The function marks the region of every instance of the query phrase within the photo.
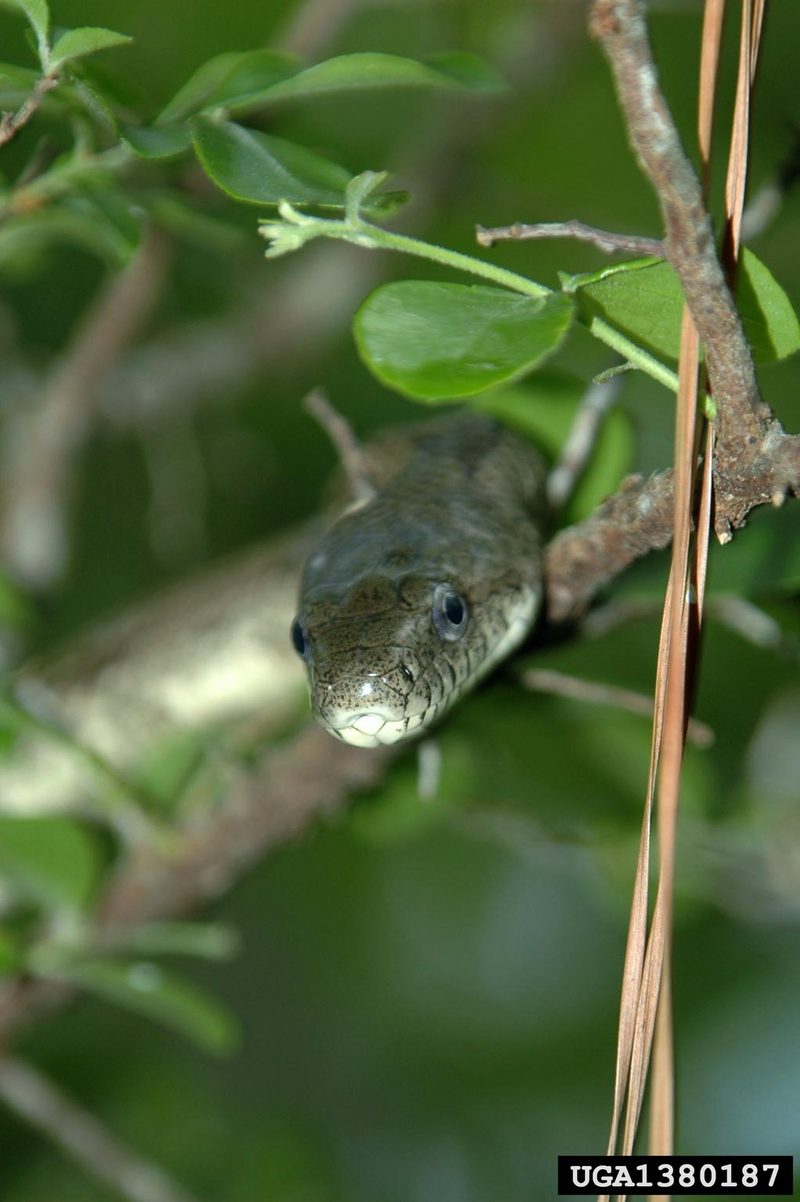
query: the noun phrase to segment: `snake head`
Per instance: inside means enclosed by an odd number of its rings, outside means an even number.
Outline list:
[[[455,700],[523,641],[532,626],[542,599],[541,494],[545,470],[535,449],[481,414],[464,414],[436,419],[412,428],[410,457],[399,455],[386,484],[371,500],[346,510],[328,529],[306,563],[300,587],[300,607],[291,632],[296,649],[306,663],[313,714],[336,738],[366,748],[415,736],[440,716]]]
[[[505,587],[488,589],[481,584],[468,595],[463,585],[453,579],[441,580],[418,572],[364,576],[349,587],[325,585],[305,592],[303,608],[292,623],[292,640],[307,669],[313,716],[335,737],[363,748],[393,743],[414,736],[427,727],[472,684],[525,637],[534,616],[536,599],[509,579]]]

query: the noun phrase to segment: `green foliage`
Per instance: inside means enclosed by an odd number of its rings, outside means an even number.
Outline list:
[[[105,28],[93,27],[84,27],[69,30],[60,36],[51,48],[49,59],[49,69],[55,72],[67,62],[93,54],[99,51],[124,45],[133,41],[130,37]]]
[[[247,106],[253,97],[268,95],[271,88],[300,71],[301,64],[297,57],[268,49],[239,53],[224,53],[206,61],[188,80],[159,115],[158,125],[164,126],[181,121],[199,112],[223,107],[229,112],[240,111],[240,106]]]
[[[344,208],[344,192],[351,176],[344,168],[292,142],[229,122],[221,122],[197,116],[191,123],[192,140],[200,162],[211,179],[227,194],[237,200],[260,205],[277,205],[281,200],[323,208]]]
[[[235,1049],[239,1038],[236,1022],[229,1012],[205,992],[176,974],[148,961],[85,960],[66,961],[58,967],[54,966],[44,975],[76,985],[115,1004],[173,1029],[194,1042],[205,1051],[217,1055],[228,1055]]]
[[[167,126],[139,126],[124,125],[121,129],[122,142],[135,153],[145,159],[154,160],[168,160],[182,155],[192,147],[192,136],[188,124],[178,124]]]
[[[276,105],[362,90],[409,89],[486,92],[499,89],[499,77],[477,58],[467,54],[441,54],[427,64],[395,55],[365,53],[340,56],[306,67],[294,56],[270,50],[220,54],[200,66],[162,111],[154,125],[136,123],[97,87],[69,71],[70,64],[98,51],[124,45],[132,39],[104,28],[86,27],[65,31],[50,50],[47,45],[47,8],[32,1],[29,7],[22,5],[40,38],[43,70],[53,76],[64,74],[47,98],[48,107],[63,119],[66,134],[76,108],[84,111],[78,137],[54,165],[0,194],[0,270],[26,271],[51,244],[67,241],[95,251],[117,266],[124,262],[139,240],[146,215],[159,221],[166,181],[159,190],[129,178],[135,159],[143,159],[154,170],[161,170],[193,148],[202,167],[223,192],[236,201],[270,207],[282,201],[341,212],[351,175],[346,169],[301,144],[228,120],[230,114],[255,116]],[[12,65],[4,68],[5,87],[21,92],[17,104],[36,86],[36,73]],[[406,199],[402,193],[374,197],[364,210],[370,216],[386,215]],[[84,220],[85,191],[100,184],[107,202]],[[125,244],[120,244],[119,214],[127,204],[139,217],[127,226]],[[188,203],[178,182],[171,193],[171,212]]]
[[[50,23],[50,14],[46,0],[4,0],[22,11],[29,22],[35,34],[42,69],[46,69],[48,52],[47,48]]]
[[[74,915],[86,910],[92,901],[99,878],[102,863],[97,842],[79,822],[67,817],[23,818],[0,816],[0,868],[19,895],[37,903],[46,910]]]
[[[562,282],[566,291],[574,296],[586,315],[598,314],[610,322],[614,327],[657,355],[677,361],[679,350],[683,294],[673,268],[666,262],[645,258],[610,267],[585,275],[566,277]],[[784,358],[800,348],[800,325],[786,294],[766,267],[749,249],[745,247],[741,260],[741,278],[737,298],[745,330],[756,358],[763,362]]]
[[[553,294],[545,298],[520,297],[491,287],[405,281],[383,286],[370,296],[355,316],[354,331],[362,359],[383,383],[419,400],[447,399],[478,393],[526,373],[550,356],[564,339],[573,313],[570,299]]]
[[[430,64],[388,54],[366,53],[344,55],[304,68],[296,57],[268,50],[234,54],[223,54],[202,65],[161,113],[158,120],[161,125],[184,119],[196,113],[222,108],[229,113],[251,114],[278,102],[325,96],[345,91],[405,88],[495,90],[500,86],[499,78],[478,58],[467,55],[442,55]]]
[[[24,94],[33,90],[38,78],[38,73],[32,69],[8,63],[0,63],[0,88]]]

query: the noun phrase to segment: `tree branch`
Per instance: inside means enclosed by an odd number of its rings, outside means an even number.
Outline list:
[[[45,75],[37,80],[31,93],[15,112],[3,112],[0,118],[0,147],[4,146],[14,138],[33,116],[38,109],[45,94],[58,84],[59,80],[56,76]]]
[[[664,257],[665,249],[662,241],[647,237],[614,233],[589,226],[577,219],[565,222],[554,222],[529,224],[517,223],[502,227],[485,228],[480,225],[476,227],[476,239],[481,246],[490,247],[499,241],[509,240],[556,239],[573,239],[586,242],[606,253],[619,252]]]
[[[76,453],[90,427],[100,380],[108,373],[146,321],[160,293],[166,266],[166,247],[163,237],[152,229],[148,231],[131,263],[102,287],[81,320],[68,349],[47,379],[36,402],[20,404],[7,414],[5,476],[0,494],[0,556],[13,575],[27,584],[37,586],[49,583],[62,569],[66,553],[66,496]]]
[[[658,83],[639,0],[593,0],[589,29],[600,42],[611,67],[630,142],[641,168],[655,190],[664,217],[666,253],[681,281],[686,301],[706,351],[706,364],[718,415],[715,470],[715,528],[720,541],[728,541],[733,530],[742,525],[750,509],[765,502],[779,503],[786,494],[800,491],[800,438],[786,436],[759,393],[752,356],[714,245],[710,220],[704,205],[700,184],[682,145]]]
[[[557,534],[546,549],[547,616],[550,621],[558,623],[576,616],[586,609],[596,593],[636,560],[651,550],[665,547],[671,542],[673,531],[673,473],[670,469],[647,479],[634,475],[624,481],[619,491],[600,505],[598,509],[584,521]]]

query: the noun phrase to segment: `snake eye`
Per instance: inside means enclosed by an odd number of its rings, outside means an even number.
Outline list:
[[[433,619],[435,627],[440,637],[448,641],[454,641],[460,638],[466,629],[468,622],[468,611],[466,601],[449,586],[440,584],[436,586],[433,602]]]
[[[291,624],[290,635],[294,649],[301,658],[305,658],[307,647],[307,640],[305,631],[299,619],[295,618]]]

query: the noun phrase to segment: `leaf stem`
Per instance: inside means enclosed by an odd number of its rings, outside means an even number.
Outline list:
[[[538,298],[553,294],[553,290],[514,272],[463,253],[450,250],[418,239],[384,230],[378,227],[369,226],[370,234],[377,246],[422,258],[490,281],[522,294]]]
[[[585,324],[589,332],[621,355],[634,366],[647,374],[672,391],[677,392],[678,378],[675,372],[640,346],[633,342],[603,319],[594,315],[587,320],[579,315],[578,320]]]
[[[392,250],[433,262],[491,282],[523,295],[540,298],[554,294],[554,290],[509,270],[462,253],[375,226],[358,215],[354,204],[345,219],[320,218],[301,213],[285,201],[279,205],[280,221],[264,221],[259,229],[271,244],[267,252],[271,258],[296,250],[306,242],[321,237],[343,240],[370,249]],[[679,382],[674,371],[601,318],[595,316],[585,317],[578,311],[575,316],[596,337],[622,356],[625,360],[675,393]]]

